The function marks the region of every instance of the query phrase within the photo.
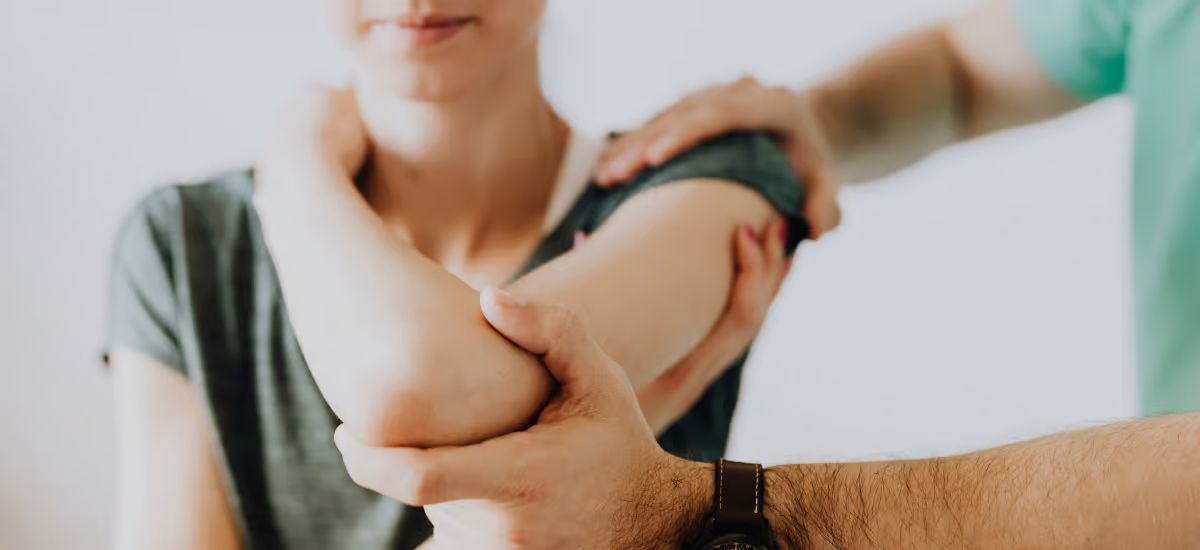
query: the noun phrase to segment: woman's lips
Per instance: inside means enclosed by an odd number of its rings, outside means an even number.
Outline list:
[[[445,42],[456,36],[477,20],[473,17],[428,15],[414,15],[385,20],[378,23],[386,28],[388,32],[402,44],[409,47],[431,46]]]

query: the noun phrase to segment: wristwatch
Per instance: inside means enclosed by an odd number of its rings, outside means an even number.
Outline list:
[[[712,513],[707,519],[702,533],[693,548],[697,550],[776,550],[769,525],[763,514],[763,500],[765,484],[762,465],[735,462],[722,459],[715,464],[713,507]]]

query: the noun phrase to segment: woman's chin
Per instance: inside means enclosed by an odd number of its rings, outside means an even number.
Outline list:
[[[439,71],[426,68],[415,68],[417,69],[380,71],[366,77],[373,89],[401,99],[423,102],[439,102],[448,101],[469,94],[472,88],[471,80],[460,74],[447,74],[452,71]]]

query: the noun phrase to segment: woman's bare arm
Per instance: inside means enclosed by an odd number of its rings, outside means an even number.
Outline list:
[[[119,349],[113,354],[112,364],[115,395],[118,451],[118,479],[114,537],[114,549],[119,550],[237,550],[240,546],[236,527],[220,478],[202,406],[188,381],[159,362],[134,351]]]
[[[750,347],[757,335],[790,269],[791,261],[785,254],[785,237],[781,231],[768,231],[759,242],[745,231],[739,231],[735,238],[736,244],[737,273],[726,307],[715,327],[687,356],[649,383],[638,388],[637,395],[644,417],[656,434],[662,434],[690,410],[717,378],[724,374]]]
[[[492,331],[480,314],[478,293],[388,231],[352,184],[338,145],[323,146],[319,142],[330,137],[329,120],[345,120],[353,106],[331,107],[329,98],[302,115],[290,115],[291,125],[310,117],[318,121],[289,135],[309,133],[316,144],[292,147],[261,170],[257,202],[290,313],[314,376],[334,409],[361,440],[379,445],[437,446],[478,441],[516,428],[531,418],[549,393],[550,380],[536,360]],[[730,237],[739,226],[765,227],[775,214],[764,198],[737,184],[715,181],[679,182],[644,193],[631,201],[594,235],[585,251],[568,254],[514,284],[514,292],[570,305],[584,315],[608,350],[625,364],[636,384],[645,384],[683,357],[712,328],[723,308],[732,277],[733,247]]]
[[[774,210],[756,193],[735,183],[712,180],[680,181],[645,192],[629,201],[589,240],[587,247],[554,260],[508,287],[511,292],[543,302],[569,305],[588,325],[605,350],[624,365],[633,385],[641,389],[690,352],[714,326],[727,301],[734,273],[734,237],[739,228],[752,228],[757,234],[771,223]]]
[[[481,440],[511,430],[532,418],[552,385],[536,359],[517,349],[490,328],[479,312],[477,292],[398,238],[371,209],[347,174],[356,171],[366,151],[365,137],[352,93],[315,89],[299,97],[286,109],[270,151],[256,174],[256,205],[279,276],[288,311],[308,364],[326,400],[355,436],[379,445],[437,445]]]

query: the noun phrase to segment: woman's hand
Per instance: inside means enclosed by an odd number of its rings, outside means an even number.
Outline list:
[[[737,274],[726,311],[708,335],[689,355],[658,378],[637,392],[644,416],[656,434],[660,434],[690,410],[708,387],[735,361],[746,351],[758,333],[790,269],[791,261],[785,256],[784,245],[787,232],[787,223],[781,220],[770,224],[762,236],[747,225],[735,235]]]
[[[352,181],[363,165],[369,149],[369,140],[359,114],[353,89],[313,85],[291,99],[275,120],[266,154],[259,164],[259,191],[274,190],[274,181],[285,180],[284,187],[291,188],[298,182],[333,183],[333,180],[343,181],[342,176]],[[308,177],[297,178],[290,175],[302,170]],[[337,177],[321,178],[312,175],[327,174]],[[286,175],[278,178],[268,176]]]

